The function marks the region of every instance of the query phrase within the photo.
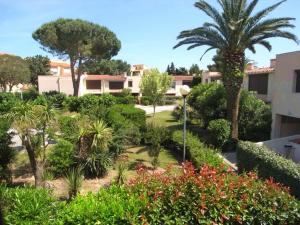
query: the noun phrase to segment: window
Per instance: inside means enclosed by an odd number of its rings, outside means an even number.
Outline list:
[[[295,91],[296,93],[300,93],[300,70],[296,70],[295,73],[296,71],[295,84]]]
[[[128,81],[128,87],[133,87],[133,81]]]
[[[176,85],[176,81],[173,81],[171,84],[171,88],[174,89],[175,89]]]
[[[101,88],[101,81],[99,80],[86,80],[86,89],[95,90],[100,90]]]
[[[125,88],[124,87],[124,82],[120,81],[112,81],[110,82],[109,83],[109,89],[112,90],[117,90]]]
[[[257,94],[266,95],[268,94],[268,79],[269,75],[267,74],[251,74],[253,75],[249,75],[249,91],[253,91],[257,93]]]
[[[183,85],[187,85],[187,86],[191,87],[192,83],[192,81],[186,80],[182,82]]]

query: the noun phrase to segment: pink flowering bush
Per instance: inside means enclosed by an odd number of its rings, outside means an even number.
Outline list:
[[[213,225],[222,224],[243,224],[247,225],[266,224],[300,224],[300,203],[288,193],[288,189],[276,183],[272,180],[260,181],[255,173],[240,175],[225,169],[225,167],[215,168],[203,166],[198,173],[190,162],[183,165],[183,172],[178,175],[171,174],[171,169],[164,173],[159,173],[151,174],[142,168],[139,169],[139,175],[137,179],[131,181],[129,185],[131,192],[139,195],[141,199],[147,199],[148,201],[142,216],[143,224],[209,224]]]

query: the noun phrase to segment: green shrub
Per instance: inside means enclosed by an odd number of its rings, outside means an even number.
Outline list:
[[[105,94],[101,95],[99,100],[101,105],[103,105],[108,108],[114,105],[115,104],[117,104],[117,100],[116,97],[110,94]]]
[[[23,99],[25,101],[34,101],[39,95],[39,93],[37,89],[33,87],[31,87],[31,88],[27,90],[22,93]],[[17,95],[20,99],[21,98],[20,93],[17,93]]]
[[[1,184],[4,179],[7,183],[10,183],[11,179],[11,172],[9,166],[13,161],[15,157],[16,153],[15,150],[10,147],[11,141],[11,135],[7,133],[11,125],[9,121],[2,118],[0,118],[0,182]]]
[[[239,136],[241,140],[253,141],[255,142],[269,140],[270,138],[271,131],[272,117],[271,106],[267,104],[261,100],[255,97],[253,93],[242,91],[241,95],[239,115]]]
[[[199,138],[195,136],[191,133],[187,131],[186,140],[186,144],[187,156],[194,164],[197,168],[199,168],[203,165],[207,164],[213,166],[219,166],[222,162],[221,158],[218,156],[216,151],[212,149],[207,147],[201,142],[200,142]],[[176,131],[172,133],[171,143],[168,143],[168,147],[169,149],[177,151],[181,156],[183,149],[183,135],[181,131]]]
[[[43,94],[46,98],[49,104],[54,106],[56,108],[61,109],[63,107],[63,103],[65,102],[67,96],[63,93],[60,93],[56,91],[51,91],[49,92],[43,93]]]
[[[52,148],[49,154],[48,158],[51,169],[54,173],[56,176],[60,176],[64,175],[67,170],[72,166],[74,165],[75,161],[75,154],[74,145],[68,141],[64,140],[59,140],[57,144]]]
[[[104,152],[106,151],[101,152],[97,151],[93,151],[88,154],[87,155],[82,161],[81,163],[83,164],[84,168],[84,172],[86,177],[91,178],[102,177],[107,174],[109,168],[112,164],[112,158],[109,152]]]
[[[284,158],[278,155],[274,152],[262,146],[258,146],[257,144],[249,142],[239,142],[237,149],[237,154],[238,168],[240,172],[256,170],[259,176],[267,179],[273,177],[277,183],[279,182],[289,187],[294,195],[300,198],[300,166],[296,164],[290,160]]]
[[[163,100],[163,105],[175,105],[177,101],[179,98],[176,96],[165,96]]]
[[[12,93],[0,92],[0,115],[3,115],[9,112],[17,103],[18,102],[22,100],[13,94]]]
[[[270,105],[257,98],[253,93],[243,90],[241,94],[239,113],[239,136],[241,140],[260,141],[268,140],[270,136],[272,118]],[[226,106],[227,102],[225,89],[223,85],[215,83],[211,83],[209,84],[202,84],[193,88],[188,98],[188,103],[195,113],[190,113],[190,119],[199,119],[203,123],[203,127],[206,129],[210,121],[218,119],[227,119],[227,111]]]
[[[55,224],[54,221],[55,215],[58,209],[57,207],[58,203],[55,203],[53,198],[50,192],[44,189],[24,188],[11,188],[1,187],[2,196],[4,217],[6,224],[22,225],[26,225]]]
[[[151,102],[150,98],[146,96],[142,96],[140,99],[141,105],[143,105],[147,106],[151,104]]]
[[[210,133],[211,138],[211,143],[216,147],[222,147],[229,138],[230,136],[230,124],[227,120],[223,119],[219,119],[215,120],[209,121],[208,130]]]
[[[78,116],[60,116],[58,120],[58,122],[61,134],[62,139],[64,139],[72,143],[74,143],[77,141],[79,134],[79,127],[78,120],[79,120]]]
[[[117,121],[118,120],[122,120],[124,119],[120,117],[122,116],[127,120],[128,120],[134,124],[141,129],[142,128],[144,128],[146,123],[146,118],[145,111],[141,109],[136,108],[132,105],[113,105],[109,110],[108,116],[109,118],[108,124],[113,124],[117,122],[112,119],[116,119],[118,117]],[[117,116],[118,112],[121,116]],[[113,116],[111,115],[109,114],[113,114]]]
[[[146,205],[146,202],[137,195],[133,194],[129,194],[128,190],[123,187],[112,186],[108,189],[100,189],[99,193],[95,195],[90,193],[86,196],[78,196],[72,201],[69,204],[65,205],[64,209],[59,212],[58,218],[54,224],[61,225],[67,224],[70,225],[85,224],[89,224],[130,225],[138,225],[142,224],[141,219],[142,212]]]
[[[286,224],[295,225],[300,224],[300,202],[293,197],[289,195],[287,191],[271,180],[265,181],[260,181],[254,173],[240,176],[235,173],[224,170],[224,167],[214,168],[203,166],[199,171],[194,168],[191,163],[185,163],[181,173],[175,173],[178,175],[172,175],[173,170],[166,173],[152,175],[146,170],[140,169],[137,178],[131,182],[130,189],[135,193],[148,200],[147,206],[143,211],[143,224],[191,224],[195,225],[206,224],[214,224],[233,225],[237,224],[262,225]]]
[[[71,112],[79,112],[81,108],[81,103],[79,98],[77,97],[71,96],[67,98],[66,98],[63,104],[64,104],[65,107]]]
[[[197,86],[193,88],[187,99],[188,104],[196,111],[198,112],[199,119],[203,121],[205,129],[211,120],[221,119],[222,118],[226,118],[226,93],[224,88],[222,85],[215,83],[211,83],[209,84],[202,84]]]
[[[136,101],[134,96],[130,95],[126,96],[120,96],[116,97],[116,100],[117,104],[135,104]]]

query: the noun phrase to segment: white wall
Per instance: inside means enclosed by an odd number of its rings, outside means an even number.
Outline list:
[[[294,52],[277,55],[277,59],[276,63],[275,72],[273,80],[272,109],[272,116],[273,120],[272,129],[272,139],[280,137],[281,124],[279,115],[289,116],[291,117],[300,118],[300,93],[294,93],[295,70],[300,69],[300,51],[296,51],[298,52]]]

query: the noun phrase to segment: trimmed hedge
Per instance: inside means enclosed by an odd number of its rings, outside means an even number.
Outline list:
[[[259,176],[267,179],[273,177],[275,181],[283,184],[289,187],[291,191],[291,193],[300,198],[300,166],[296,164],[290,160],[286,159],[272,151],[263,146],[259,146],[254,143],[248,142],[239,142],[237,149],[237,156],[238,166],[239,172],[257,170]]]
[[[113,106],[109,109],[108,116],[108,123],[114,125],[112,124],[118,123],[122,124],[123,123],[127,120],[131,121],[133,124],[140,128],[140,129],[145,127],[146,121],[146,115],[144,110],[136,108],[132,105],[131,105],[118,104]]]
[[[214,166],[218,166],[222,164],[222,159],[218,156],[216,151],[206,146],[200,141],[198,137],[194,136],[191,132],[187,132],[186,139],[186,150],[187,158],[191,160],[196,167],[197,168],[199,168],[204,165]],[[167,146],[169,149],[177,151],[178,153],[182,154],[183,150],[183,136],[182,131],[174,131],[171,138],[171,143],[168,143],[169,146]]]

